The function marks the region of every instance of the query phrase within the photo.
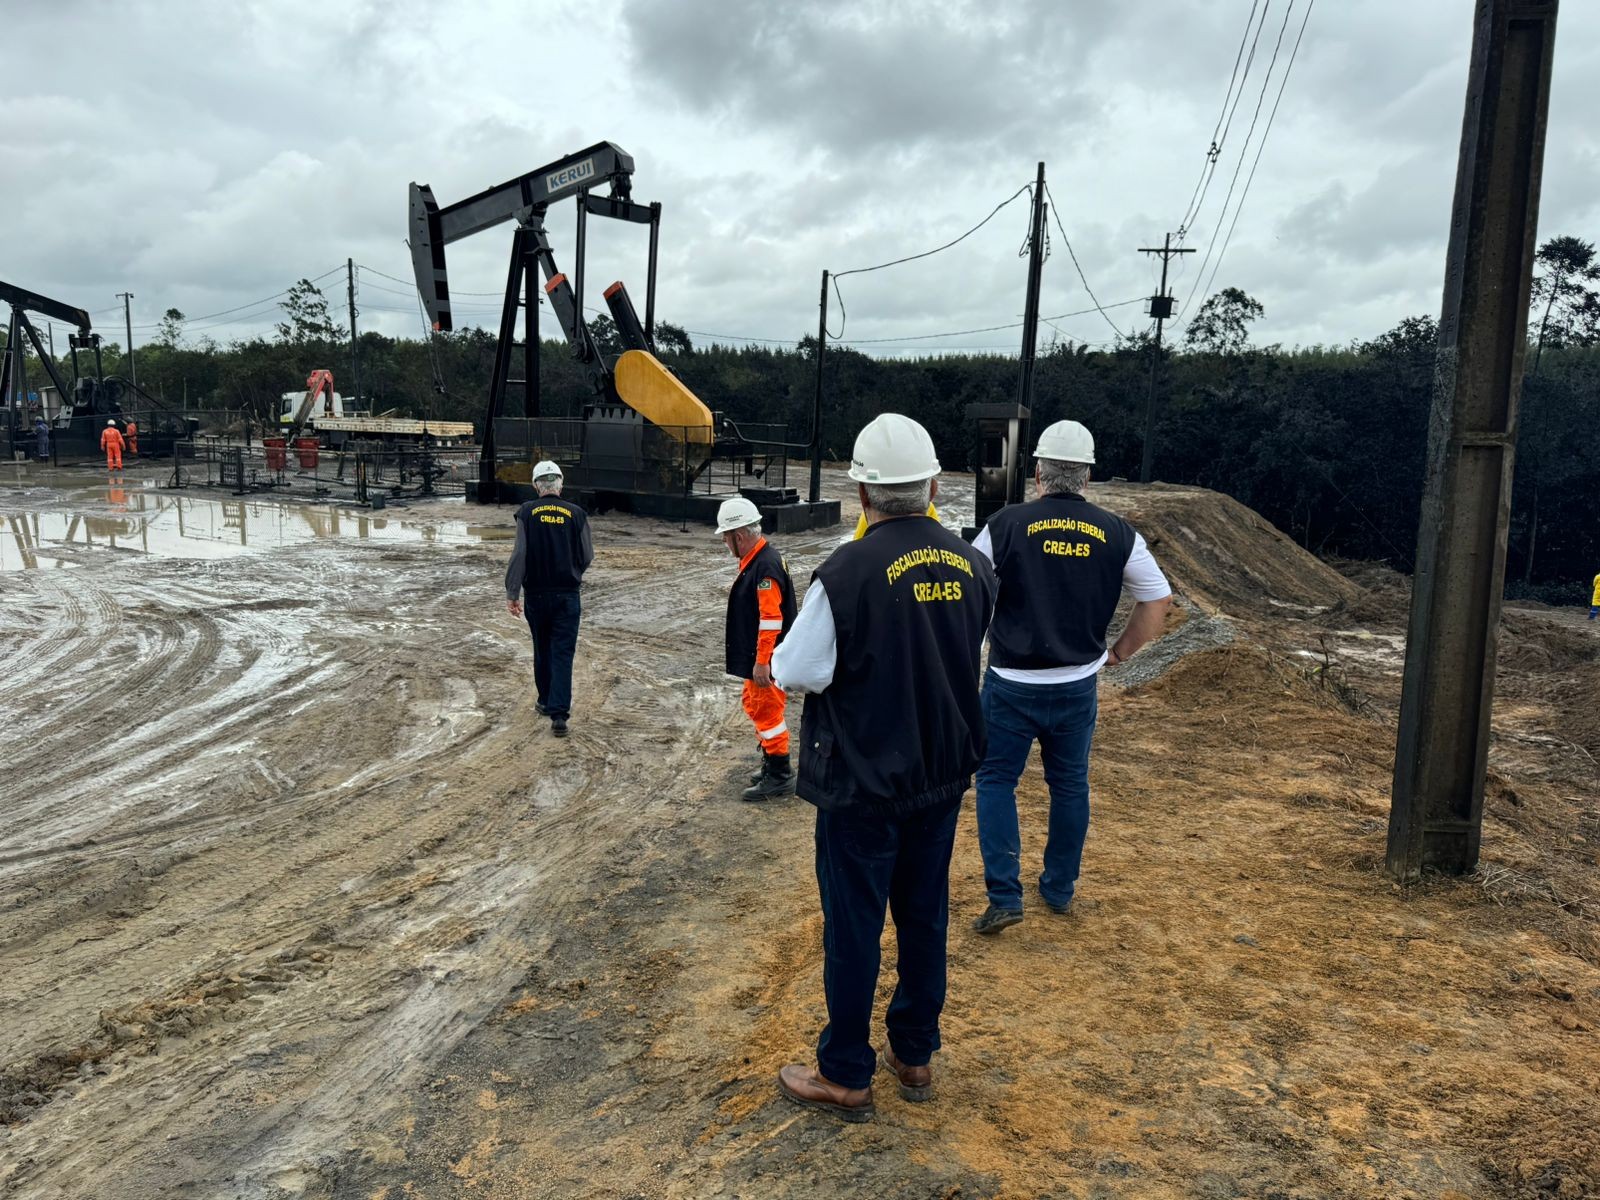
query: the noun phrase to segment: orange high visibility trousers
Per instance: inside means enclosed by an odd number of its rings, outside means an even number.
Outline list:
[[[744,710],[754,725],[762,752],[773,755],[787,755],[789,751],[789,735],[785,718],[786,695],[783,690],[775,686],[762,687],[747,679],[744,683],[742,701]]]

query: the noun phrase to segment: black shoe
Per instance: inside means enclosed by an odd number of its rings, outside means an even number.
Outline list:
[[[749,776],[749,784],[754,785],[760,783],[767,775],[767,757],[763,752],[761,766]]]
[[[751,786],[743,791],[741,798],[745,801],[763,801],[769,797],[791,794],[795,791],[795,778],[788,754],[774,755],[765,755],[765,772]]]
[[[1018,924],[1023,920],[1023,912],[1018,909],[1003,909],[990,904],[985,913],[972,923],[973,931],[980,934],[993,935],[1008,927]]]
[[[553,735],[559,738],[564,738],[568,736],[568,722],[566,717],[553,717],[551,723]]]
[[[549,716],[549,711],[543,702],[536,702],[536,711],[539,716]]]
[[[1069,915],[1072,909],[1072,901],[1070,900],[1064,904],[1058,904],[1044,899],[1045,907],[1053,914],[1062,916]]]

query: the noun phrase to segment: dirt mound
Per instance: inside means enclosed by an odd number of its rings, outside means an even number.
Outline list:
[[[1089,498],[1131,521],[1144,536],[1164,571],[1181,592],[1216,610],[1233,614],[1309,616],[1355,604],[1364,596],[1363,588],[1316,558],[1259,515],[1228,496],[1204,489],[1172,486],[1137,487],[1123,484],[1091,485]]]

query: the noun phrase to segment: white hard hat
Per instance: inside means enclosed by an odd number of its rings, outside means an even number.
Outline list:
[[[114,419],[107,420],[107,426],[115,426],[116,423]]]
[[[1084,464],[1095,464],[1094,440],[1089,430],[1079,422],[1071,420],[1060,420],[1045,429],[1039,439],[1035,453],[1037,459]]]
[[[860,432],[855,442],[848,476],[858,482],[872,484],[891,484],[917,482],[937,476],[941,470],[930,435],[920,423],[901,414],[885,412],[867,424]]]
[[[716,531],[720,535],[753,525],[760,525],[762,517],[756,505],[745,497],[739,496],[723,502],[718,511]]]
[[[549,460],[543,460],[535,465],[532,472],[532,478],[536,480],[547,478],[563,478],[563,474],[558,464]]]

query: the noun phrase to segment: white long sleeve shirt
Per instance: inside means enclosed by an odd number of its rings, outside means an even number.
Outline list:
[[[771,669],[775,682],[786,691],[820,693],[831,685],[836,667],[837,637],[833,616],[822,582],[814,579],[806,592],[799,613],[773,655]]]

